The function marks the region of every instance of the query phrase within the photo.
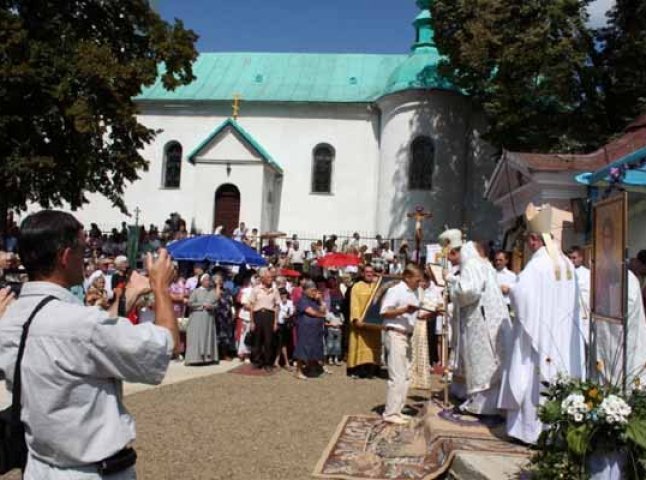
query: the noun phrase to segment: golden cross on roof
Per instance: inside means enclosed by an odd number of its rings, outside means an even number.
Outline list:
[[[240,105],[241,95],[236,93],[234,96],[234,98],[232,106],[233,109],[232,116],[234,120],[237,120],[239,115],[240,109]]]

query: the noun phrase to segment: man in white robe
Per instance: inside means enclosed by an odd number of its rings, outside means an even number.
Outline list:
[[[628,276],[627,337],[627,367],[626,386],[630,388],[646,386],[646,321],[639,280],[630,270]],[[595,323],[596,341],[596,377],[602,382],[621,387],[623,380],[623,347],[624,337],[623,326],[619,323],[597,319]]]
[[[467,399],[460,407],[461,411],[477,415],[492,415],[498,413],[497,403],[500,389],[501,376],[504,357],[504,339],[511,327],[508,310],[497,282],[495,271],[487,261],[480,256],[473,242],[467,242],[460,250],[460,276],[447,275],[451,299],[457,307],[460,364],[463,366]]]
[[[529,232],[527,243],[533,255],[510,292],[512,306],[516,314],[510,341],[511,354],[503,378],[499,407],[507,411],[507,434],[528,444],[535,444],[542,430],[542,424],[537,415],[543,381],[552,382],[559,374],[581,379],[584,375],[584,346],[579,314],[578,289],[572,264],[554,245],[551,238],[552,212],[548,205],[538,211],[531,203],[526,214]]]
[[[459,305],[452,300],[449,293],[448,304],[446,307],[446,312],[449,334],[444,340],[447,344],[448,348],[448,353],[447,366],[451,371],[453,379],[450,386],[451,394],[459,399],[466,399],[466,387],[464,381],[464,369],[461,360],[459,338]],[[443,278],[445,282],[449,275],[453,276],[454,278],[459,277],[460,251],[463,244],[463,233],[458,229],[450,229],[443,232],[438,239],[440,245],[442,246],[444,258],[444,267],[442,271]]]
[[[590,309],[591,277],[590,270],[584,264],[584,257],[583,250],[578,246],[572,246],[567,252],[568,257],[574,266],[577,282],[579,289],[580,312],[581,322],[586,344],[589,344],[590,320]]]

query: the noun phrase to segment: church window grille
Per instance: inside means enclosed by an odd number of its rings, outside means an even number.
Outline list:
[[[162,184],[164,188],[179,188],[181,179],[182,147],[178,142],[173,141],[166,145],[164,153],[163,175]]]
[[[428,137],[422,136],[415,139],[411,145],[409,173],[409,190],[431,190],[435,160],[435,149],[433,141]]]
[[[329,194],[332,190],[332,181],[333,165],[335,154],[333,147],[326,144],[322,144],[315,147],[313,154],[312,179],[311,192],[313,193],[318,193]]]

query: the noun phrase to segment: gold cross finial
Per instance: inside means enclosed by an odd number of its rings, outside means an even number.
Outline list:
[[[241,97],[240,94],[235,93],[234,97],[234,101],[232,107],[233,107],[233,111],[232,115],[234,120],[237,120],[239,115],[240,109],[240,101]]]

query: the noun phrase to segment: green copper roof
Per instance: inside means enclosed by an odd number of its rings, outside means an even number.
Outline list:
[[[232,100],[235,94],[241,94],[241,101],[336,102],[372,102],[381,95],[389,75],[407,59],[405,55],[345,54],[261,53],[202,53],[193,67],[197,80],[172,92],[165,90],[159,80],[152,86],[144,90],[137,100],[195,101],[214,100]]]
[[[421,11],[413,23],[416,30],[416,38],[410,55],[274,53],[201,53],[193,67],[197,80],[172,92],[165,90],[159,80],[136,98],[140,101],[231,101],[236,94],[240,95],[242,101],[281,102],[370,103],[385,95],[411,89],[445,89],[458,91],[447,80],[439,76],[437,69],[440,56],[435,47],[430,8],[433,0],[416,0]]]
[[[221,124],[211,133],[196,147],[190,152],[187,158],[189,162],[194,162],[196,157],[200,154],[202,150],[208,146],[212,140],[222,133],[227,129],[234,129],[243,139],[262,159],[264,161],[280,173],[283,173],[283,169],[271,156],[253,136],[244,129],[233,119],[229,118]]]
[[[390,75],[383,93],[388,94],[411,89],[440,89],[458,91],[450,82],[439,74],[437,66],[442,59],[435,45],[432,24],[432,18],[430,10],[432,0],[417,0],[417,4],[422,10],[413,23],[416,30],[416,40],[412,47],[412,54]]]

